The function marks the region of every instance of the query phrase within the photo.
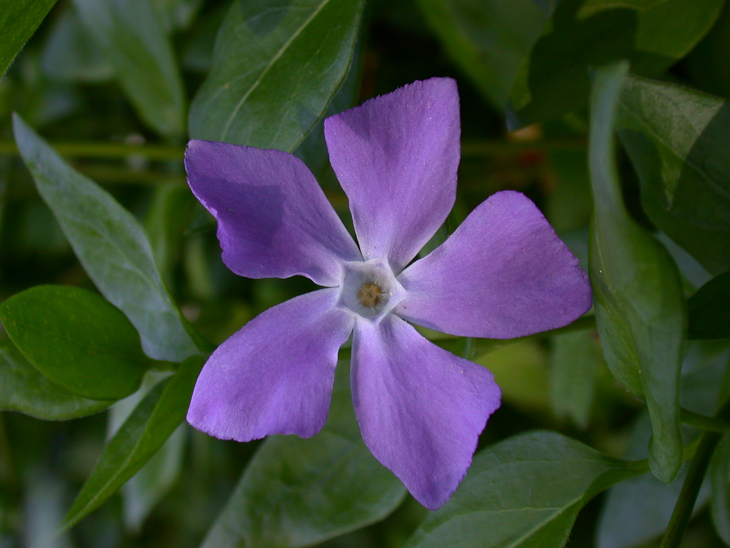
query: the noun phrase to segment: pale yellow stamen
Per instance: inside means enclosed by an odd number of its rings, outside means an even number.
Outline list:
[[[366,283],[361,286],[357,295],[358,299],[363,306],[367,308],[375,308],[380,302],[383,295],[383,292],[380,286],[374,283]]]

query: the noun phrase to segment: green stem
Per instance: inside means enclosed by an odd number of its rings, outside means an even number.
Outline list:
[[[693,412],[685,409],[680,409],[680,420],[683,424],[707,431],[723,433],[730,431],[730,423],[719,417],[711,417]]]
[[[62,156],[76,158],[124,158],[137,155],[152,160],[182,160],[184,155],[184,147],[171,145],[150,144],[142,145],[129,145],[121,143],[107,143],[85,142],[74,143],[70,142],[57,142],[52,144],[53,148]],[[13,141],[0,141],[0,155],[18,156],[18,149]]]
[[[659,548],[679,548],[692,514],[700,488],[713,453],[723,434],[719,432],[707,431],[702,435],[697,449],[689,465],[686,477],[669,523]],[[722,421],[730,411],[730,400],[723,407],[716,417]]]

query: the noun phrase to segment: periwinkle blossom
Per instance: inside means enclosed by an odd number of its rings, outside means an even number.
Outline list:
[[[359,247],[352,239],[309,170],[298,158],[285,152],[196,140],[189,143],[185,163],[192,192],[216,218],[224,263],[236,274],[250,278],[305,276],[323,287],[271,308],[249,322],[212,353],[197,382],[187,417],[192,426],[218,438],[248,441],[278,433],[312,437],[326,422],[339,349],[353,332],[351,372],[352,400],[364,440],[376,458],[398,476],[418,501],[431,510],[443,506],[465,475],[488,417],[500,406],[500,391],[488,369],[451,354],[425,339],[410,323],[458,336],[493,338],[513,338],[564,326],[585,313],[592,303],[587,276],[534,204],[520,192],[500,191],[478,206],[445,242],[425,257],[410,263],[445,220],[454,203],[460,150],[459,98],[454,80],[436,78],[414,83],[325,120],[325,133],[331,164],[349,200]]]

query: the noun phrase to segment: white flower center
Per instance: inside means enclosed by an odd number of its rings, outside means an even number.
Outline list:
[[[379,259],[372,259],[364,262],[357,261],[349,262],[344,265],[340,296],[340,304],[351,311],[360,316],[377,322],[399,304],[405,297],[405,291],[395,277],[386,261]]]

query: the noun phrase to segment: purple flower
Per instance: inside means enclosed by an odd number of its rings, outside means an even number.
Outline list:
[[[349,199],[359,249],[303,163],[291,154],[214,142],[190,141],[185,162],[192,192],[216,218],[224,263],[236,274],[250,278],[305,276],[324,288],[279,304],[252,320],[212,353],[197,382],[187,418],[192,426],[218,438],[247,441],[278,433],[311,437],[322,428],[327,417],[339,349],[353,331],[351,379],[354,405],[363,438],[375,457],[398,476],[417,500],[432,510],[444,505],[465,474],[488,418],[500,405],[500,390],[488,370],[439,348],[420,335],[408,322],[462,337],[513,338],[563,326],[585,313],[592,303],[587,276],[533,203],[519,192],[500,191],[476,208],[444,244],[422,259],[409,264],[445,220],[455,201],[460,132],[458,91],[453,79],[435,78],[406,86],[325,120],[325,133],[332,166]]]

